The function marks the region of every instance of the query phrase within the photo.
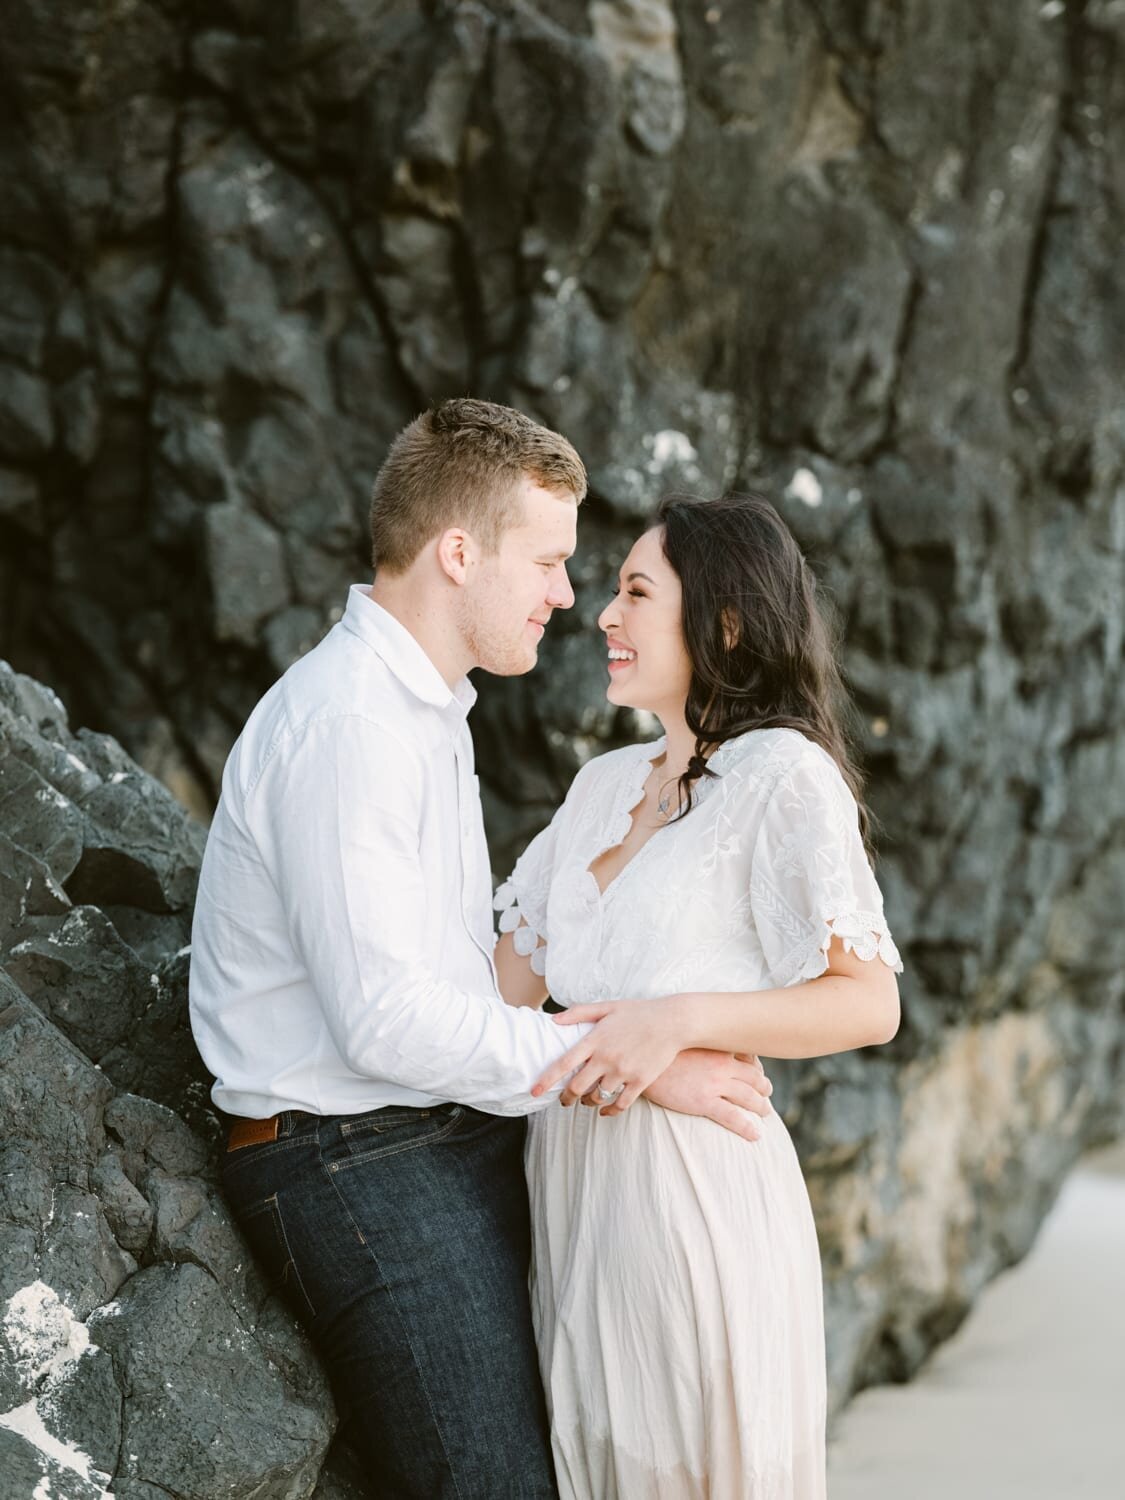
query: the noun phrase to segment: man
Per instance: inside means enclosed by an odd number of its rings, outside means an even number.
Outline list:
[[[352,587],[343,620],[258,703],[230,756],[203,866],[193,930],[191,1017],[200,1052],[216,1076],[213,1100],[236,1120],[224,1160],[224,1191],[257,1257],[283,1284],[324,1359],[375,1495],[423,1500],[531,1500],[556,1495],[526,1294],[528,1227],[522,1166],[523,1116],[554,1101],[530,1097],[531,1084],[576,1038],[536,1011],[502,1004],[493,967],[489,865],[466,715],[476,696],[465,675],[476,666],[503,675],[528,672],[552,612],[574,603],[566,569],[587,477],[572,445],[509,408],[458,399],[425,413],[399,434],[375,483],[371,514],[375,584]],[[648,1093],[656,1103],[711,1117],[750,1137],[755,1127],[729,1094],[768,1110],[761,1071],[722,1054],[685,1053]]]

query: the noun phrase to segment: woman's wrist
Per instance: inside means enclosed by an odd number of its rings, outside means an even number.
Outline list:
[[[667,998],[672,1010],[675,1033],[682,1051],[707,1045],[702,1039],[705,1022],[704,1013],[706,997],[696,992],[681,992]]]

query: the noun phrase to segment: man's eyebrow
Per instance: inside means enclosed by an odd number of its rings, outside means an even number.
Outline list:
[[[630,582],[638,578],[643,579],[651,584],[655,587],[655,581],[650,577],[642,572],[632,572],[625,581]]]
[[[541,553],[540,555],[543,560],[560,561],[566,561],[575,555],[572,549],[571,551],[561,551],[557,553]]]

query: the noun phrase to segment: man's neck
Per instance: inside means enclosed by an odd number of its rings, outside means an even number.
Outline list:
[[[451,689],[460,681],[475,664],[459,635],[439,612],[429,607],[423,590],[400,579],[381,579],[377,577],[367,591],[372,600],[388,613],[413,636]]]

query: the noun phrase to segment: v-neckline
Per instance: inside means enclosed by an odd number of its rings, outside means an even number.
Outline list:
[[[599,846],[585,866],[585,875],[595,891],[599,903],[603,902],[656,839],[676,824],[676,819],[653,831],[603,888],[591,867],[606,852],[621,845],[632,829],[633,815],[643,796],[644,785],[657,757],[666,751],[667,737],[663,735],[656,740],[637,745],[638,756],[636,761],[631,763],[617,790],[613,811],[606,823],[610,841]],[[736,747],[742,746],[752,735],[761,731],[750,730],[720,743],[707,759],[708,769],[716,772],[727,764]],[[694,784],[694,796],[696,800],[706,795],[711,782],[704,777]]]
[[[591,866],[605,854],[623,843],[633,828],[633,815],[643,798],[645,784],[655,765],[655,760],[666,751],[666,735],[637,747],[640,753],[636,762],[629,767],[630,775],[622,781],[613,812],[606,829],[611,835],[623,824],[623,831],[610,842],[600,846],[587,862],[585,873],[596,889],[599,901],[603,901],[654,840],[671,825],[655,829],[603,888]],[[644,775],[637,779],[637,773],[644,767]]]

